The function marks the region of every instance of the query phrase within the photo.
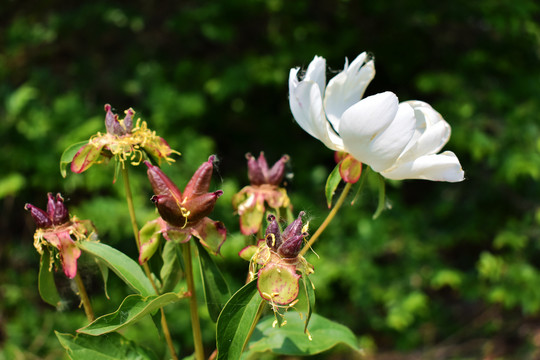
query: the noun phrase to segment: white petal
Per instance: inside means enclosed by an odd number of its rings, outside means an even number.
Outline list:
[[[417,130],[421,135],[415,140],[415,144],[410,145],[411,150],[408,158],[430,154],[434,154],[440,151],[448,141],[450,137],[451,131],[450,125],[443,119],[441,115],[428,104],[420,101],[407,101],[406,103],[410,105],[414,108],[417,121]]]
[[[408,179],[422,179],[436,181],[458,182],[464,180],[464,173],[458,159],[452,151],[447,151],[437,155],[432,154],[420,157],[411,162],[403,163],[389,171],[380,172],[384,177],[397,180]]]
[[[323,57],[315,56],[309,65],[304,76],[303,80],[309,81],[313,81],[317,83],[321,92],[321,97],[325,90],[326,84],[326,61]]]
[[[293,81],[290,80],[294,85],[290,88],[289,100],[292,113],[297,123],[307,132],[312,136],[318,139],[331,149],[336,151],[343,150],[342,142],[340,138],[334,133],[326,119],[323,108],[321,94],[318,84],[312,81],[301,81],[295,86]],[[291,76],[294,75],[292,69]]]
[[[364,52],[357,57],[349,66],[346,61],[344,70],[330,80],[326,89],[324,100],[325,108],[327,116],[335,129],[339,128],[339,122],[344,111],[361,99],[368,85],[375,75],[374,61],[368,59],[368,55]]]
[[[409,141],[413,134],[415,122],[414,113],[411,106],[405,105],[399,105],[396,95],[390,92],[385,92],[368,97],[357,103],[344,112],[340,124],[339,131],[344,144],[345,150],[358,160],[369,165],[377,172],[385,170],[392,166]]]

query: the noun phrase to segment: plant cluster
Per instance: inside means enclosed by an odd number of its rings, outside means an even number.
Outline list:
[[[46,212],[31,204],[26,205],[36,223],[35,246],[41,256],[39,290],[44,301],[58,307],[60,299],[51,270],[62,268],[66,276],[74,281],[89,323],[78,330],[76,335],[57,332],[57,337],[72,359],[85,359],[92,351],[120,358],[154,358],[150,351],[126,339],[119,332],[150,314],[162,333],[171,357],[176,360],[176,346],[164,308],[180,301],[189,301],[195,360],[206,359],[199,316],[198,294],[203,293],[209,316],[216,324],[216,341],[212,359],[236,359],[253,354],[265,347],[278,354],[297,354],[272,343],[272,333],[283,333],[302,355],[316,354],[342,342],[357,350],[358,344],[353,333],[345,327],[314,313],[316,289],[310,279],[318,273],[305,257],[344,203],[354,185],[359,192],[371,170],[379,180],[379,205],[374,218],[385,209],[384,179],[420,179],[455,182],[464,180],[464,173],[456,156],[448,151],[438,154],[450,138],[450,126],[429,104],[419,101],[398,102],[396,94],[386,92],[362,98],[366,88],[375,75],[374,62],[366,53],[362,53],[326,84],[326,59],[316,56],[305,71],[290,69],[289,97],[292,114],[301,128],[336,152],[337,167],[328,177],[325,192],[330,211],[326,219],[312,235],[302,209],[294,219],[293,205],[282,183],[289,158],[286,154],[270,168],[262,152],[258,158],[246,154],[250,184],[233,196],[233,206],[240,217],[240,227],[243,234],[256,237],[256,241],[239,252],[239,256],[248,261],[245,285],[231,295],[226,279],[214,260],[228,235],[224,223],[209,218],[223,190],[210,191],[215,158],[213,154],[197,169],[182,191],[159,166],[163,160],[172,164],[175,151],[140,119],[134,123],[134,109],[127,109],[123,120],[113,113],[110,105],[105,105],[105,134],[98,133],[87,141],[68,147],[60,159],[62,175],[66,175],[68,164],[73,173],[82,173],[95,164],[114,162],[115,171],[114,182],[121,172],[138,256],[138,263],[100,238],[89,220],[81,220],[69,214],[61,195],[49,194]],[[111,269],[134,293],[126,297],[115,311],[96,317],[77,263],[82,253],[97,262],[105,280]],[[139,227],[127,167],[143,164],[147,166],[147,176],[153,190],[152,200],[160,216]],[[270,311],[275,319],[270,323],[262,321],[257,328],[266,335],[250,342],[255,329],[265,311]],[[194,276],[193,253],[200,263],[202,288],[198,286]],[[334,204],[333,197],[342,179],[346,184]],[[156,256],[161,257],[158,268],[150,260]]]

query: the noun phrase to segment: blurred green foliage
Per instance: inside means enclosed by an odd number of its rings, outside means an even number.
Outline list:
[[[50,0],[37,2],[4,1],[0,15],[0,121],[0,206],[3,212],[0,221],[0,359],[59,358],[62,353],[51,329],[69,332],[85,323],[68,283],[59,276],[67,301],[59,316],[38,298],[37,289],[38,256],[32,246],[33,222],[23,210],[25,201],[43,208],[48,191],[64,193],[70,212],[93,220],[103,241],[135,257],[121,183],[112,184],[113,166],[95,166],[85,173],[61,179],[58,164],[63,149],[104,129],[104,104],[109,102],[118,113],[130,107],[183,155],[163,170],[180,184],[213,152],[221,159],[214,186],[225,190],[212,217],[224,221],[230,233],[220,265],[238,289],[248,267],[235,256],[246,240],[238,234],[238,219],[232,215],[231,196],[247,183],[244,153],[264,150],[270,163],[289,153],[294,176],[287,187],[296,210],[307,210],[314,230],[326,214],[324,183],[333,166],[333,154],[294,123],[288,107],[287,82],[289,68],[307,65],[314,55],[324,56],[332,69],[340,70],[346,55],[350,60],[365,49],[376,56],[377,75],[368,89],[369,94],[391,89],[403,100],[418,99],[430,102],[452,126],[453,134],[447,148],[459,155],[467,180],[458,184],[413,181],[391,182],[386,191],[392,207],[373,222],[370,218],[376,206],[376,184],[370,184],[352,207],[345,207],[314,248],[320,257],[309,255],[316,268],[317,312],[351,327],[368,351],[410,351],[452,345],[457,358],[533,356],[539,351],[533,337],[540,329],[536,321],[540,310],[540,65],[540,5],[535,0],[422,1],[284,0],[257,0],[128,2],[88,1],[68,3]],[[143,167],[130,168],[140,224],[155,216]],[[189,319],[185,303],[170,309],[171,329],[183,355],[191,353]],[[88,275],[97,310],[108,308],[97,269]],[[159,341],[157,334],[148,337],[144,324],[126,334],[147,346]],[[123,298],[122,289],[109,285],[110,301],[116,304]],[[212,345],[213,330],[209,318],[205,318],[205,344]],[[479,344],[473,352],[466,345],[475,339]],[[502,346],[510,338],[512,346]]]

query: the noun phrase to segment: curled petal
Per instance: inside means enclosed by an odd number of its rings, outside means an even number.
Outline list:
[[[409,101],[404,102],[413,108],[416,120],[415,132],[412,138],[398,160],[400,162],[409,162],[423,155],[434,154],[441,150],[448,141],[450,137],[451,131],[450,125],[443,119],[441,115],[428,104],[420,101]]]
[[[384,177],[397,180],[408,179],[420,179],[436,181],[458,182],[464,180],[464,172],[460,164],[458,159],[454,153],[449,151],[444,152],[436,155],[434,154],[422,156],[410,162],[402,163],[390,170],[381,172]]]
[[[326,89],[324,99],[326,114],[329,120],[335,129],[339,128],[340,119],[344,111],[361,99],[367,87],[375,75],[374,61],[364,52],[357,57],[349,66],[346,61],[344,69],[330,80]]]
[[[333,150],[343,150],[343,144],[341,139],[331,127],[324,112],[322,96],[319,86],[316,82],[310,81],[303,81],[294,86],[289,85],[289,100],[292,113],[296,121],[305,131],[325,144],[329,148]],[[293,78],[297,76],[295,70],[291,70],[289,84],[294,83]]]

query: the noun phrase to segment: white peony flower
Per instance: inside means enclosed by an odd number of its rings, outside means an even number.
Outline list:
[[[299,68],[291,69],[289,79],[289,100],[292,113],[297,123],[308,133],[322,142],[329,148],[336,151],[345,151],[361,162],[370,166],[373,170],[390,179],[422,179],[440,181],[458,182],[464,180],[464,173],[455,154],[449,151],[437,154],[448,141],[450,136],[450,125],[429,104],[419,101],[408,101],[399,103],[397,96],[391,92],[384,92],[361,99],[368,85],[375,75],[373,60],[364,51],[350,65],[346,59],[344,69],[330,80],[326,86],[326,62],[324,58],[316,56],[299,80]]]

